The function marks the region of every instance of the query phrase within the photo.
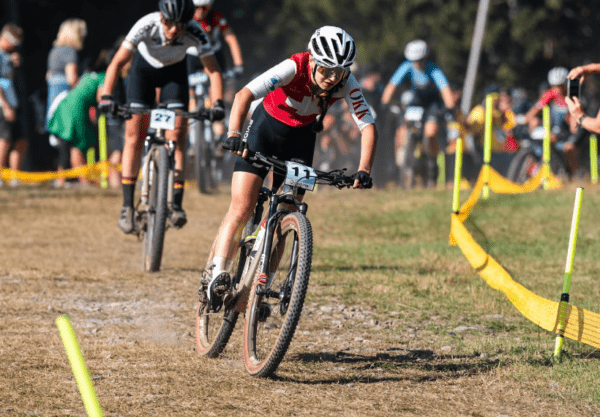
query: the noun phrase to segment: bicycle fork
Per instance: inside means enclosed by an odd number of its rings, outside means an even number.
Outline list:
[[[306,215],[308,207],[307,204],[298,202],[291,193],[289,194],[288,186],[284,186],[282,195],[273,194],[270,203],[268,220],[266,226],[265,242],[263,248],[260,259],[257,290],[260,293],[269,297],[275,297],[283,299],[287,292],[282,289],[278,292],[271,290],[271,284],[275,274],[270,272],[270,260],[274,235],[276,226],[280,218],[290,213],[290,210],[277,210],[278,205],[282,202],[292,202],[297,208],[302,215]],[[295,267],[298,256],[298,241],[295,239],[292,247],[291,268],[284,282],[285,283],[289,282],[295,274]]]

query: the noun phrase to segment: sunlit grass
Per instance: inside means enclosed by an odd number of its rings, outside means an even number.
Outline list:
[[[435,346],[452,346],[453,355],[480,355],[507,366],[513,378],[538,387],[540,395],[561,396],[578,401],[597,403],[600,397],[597,381],[600,377],[597,349],[566,339],[562,364],[553,361],[554,336],[525,319],[503,294],[490,288],[468,264],[459,249],[448,244],[450,216],[448,192],[414,192],[388,191],[350,206],[328,194],[315,199],[311,209],[320,213],[311,218],[316,231],[311,294],[312,299],[341,299],[344,303],[366,305],[384,318],[393,312],[404,326],[417,328],[417,334]],[[480,201],[465,224],[477,242],[506,269],[514,279],[538,295],[558,302],[561,293],[574,203],[575,188],[556,191],[539,191],[523,195],[493,195],[486,201]],[[600,248],[599,189],[588,189],[584,193],[571,290],[571,303],[600,313],[599,258]],[[454,331],[462,325],[470,330]]]

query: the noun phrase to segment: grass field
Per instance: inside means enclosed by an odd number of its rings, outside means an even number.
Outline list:
[[[599,353],[593,348],[565,338],[562,364],[551,360],[555,337],[525,319],[503,294],[491,289],[469,265],[458,248],[448,245],[452,191],[349,190],[321,189],[307,198],[315,239],[313,271],[301,322],[285,359],[272,380],[247,377],[242,363],[240,324],[222,358],[211,360],[199,357],[195,351],[194,314],[200,272],[217,229],[229,202],[226,190],[215,196],[200,196],[194,188],[186,191],[185,205],[190,222],[182,231],[168,230],[162,272],[151,274],[141,272],[141,245],[134,237],[122,235],[116,226],[121,192],[94,189],[66,190],[26,187],[0,191],[0,397],[0,416],[81,416],[86,415],[54,319],[66,313],[72,321],[105,416],[282,416],[416,416],[594,416],[600,414]],[[574,185],[558,191],[539,191],[525,195],[492,195],[488,201],[479,203],[465,224],[479,244],[510,272],[513,278],[536,294],[557,302],[560,297],[575,193]],[[600,188],[587,186],[584,195],[570,300],[576,306],[600,313],[600,259]]]

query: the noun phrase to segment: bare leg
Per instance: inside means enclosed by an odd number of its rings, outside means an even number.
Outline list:
[[[118,188],[121,184],[121,174],[119,170],[114,167],[121,163],[122,155],[121,151],[118,150],[111,153],[108,160],[110,164],[108,179],[109,184],[111,188]]]
[[[9,158],[9,167],[14,170],[19,171],[22,169],[23,157],[27,149],[28,145],[27,140],[23,138],[16,141],[13,145],[13,149],[10,153]]]
[[[72,168],[77,168],[86,165],[87,161],[85,156],[81,150],[77,147],[73,146],[70,151],[71,159],[71,164]],[[90,184],[93,182],[84,176],[80,176],[78,181],[82,184]]]
[[[146,135],[149,124],[149,115],[134,114],[131,119],[126,120],[126,126],[125,141],[122,158],[122,168],[123,176],[129,178],[137,178],[141,163],[141,156],[143,145],[143,139]]]
[[[187,119],[180,116],[176,116],[175,130],[169,131],[166,132],[166,138],[176,142],[176,146],[174,155],[175,163],[175,181],[184,181],[185,177],[184,175],[185,159],[185,149],[187,126]]]
[[[231,260],[234,255],[235,249],[233,242],[241,238],[241,234],[245,225],[250,218],[257,202],[259,191],[263,181],[259,176],[250,173],[237,171],[233,173],[232,184],[232,199],[228,210],[223,220],[216,237],[209,258],[208,266],[210,266],[213,257],[221,257]]]
[[[8,168],[8,155],[10,148],[10,141],[6,139],[0,139],[0,167],[3,168]]]

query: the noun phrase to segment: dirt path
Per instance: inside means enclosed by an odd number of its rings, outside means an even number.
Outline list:
[[[121,196],[117,192],[27,189],[23,190],[0,190],[0,331],[0,415],[81,416],[85,414],[54,320],[64,313],[72,319],[105,416],[227,416],[231,415],[292,416],[385,416],[396,415],[465,416],[569,416],[575,411],[550,398],[535,396],[508,377],[510,371],[484,356],[462,357],[430,349],[428,339],[405,326],[394,313],[379,322],[367,307],[343,305],[337,300],[317,304],[311,294],[318,286],[318,273],[314,274],[315,285],[310,288],[308,299],[296,337],[274,379],[262,380],[246,376],[241,358],[240,324],[223,358],[211,360],[201,358],[195,353],[194,324],[195,297],[201,268],[229,199],[226,194],[202,198],[194,189],[187,191],[186,206],[190,223],[182,231],[168,231],[163,271],[151,275],[140,272],[140,244],[132,237],[122,235],[115,225]],[[594,415],[595,410],[577,408],[577,415]]]

